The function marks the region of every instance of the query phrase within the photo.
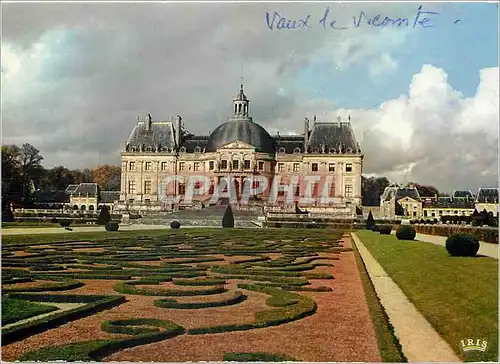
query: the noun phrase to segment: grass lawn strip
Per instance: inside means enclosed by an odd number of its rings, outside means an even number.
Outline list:
[[[383,362],[408,362],[402,351],[401,345],[394,333],[394,329],[390,323],[388,318],[379,300],[364,264],[354,244],[353,247],[357,264],[359,269],[361,281],[362,281],[368,306],[377,338],[379,350]]]
[[[367,231],[360,231],[355,233],[373,256],[415,306],[461,358],[466,361],[497,361],[498,357],[498,260],[484,257],[450,257],[445,248],[431,244],[413,241],[401,241],[391,235],[382,235]],[[488,341],[488,349],[484,352],[473,352],[463,353],[459,342],[465,338],[476,338]]]
[[[2,327],[4,328],[10,325],[24,321],[29,320],[30,318],[38,316],[43,314],[47,314],[58,309],[55,305],[48,305],[5,297],[3,298],[1,303],[2,313]]]

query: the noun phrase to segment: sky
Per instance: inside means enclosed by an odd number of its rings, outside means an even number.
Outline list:
[[[498,3],[334,3],[28,3],[2,3],[2,144],[30,143],[40,150],[45,168],[63,165],[68,168],[92,168],[99,164],[119,164],[121,151],[137,119],[151,113],[155,121],[181,115],[189,132],[205,135],[229,119],[242,76],[253,119],[271,133],[290,134],[303,132],[303,118],[331,121],[351,115],[351,123],[364,155],[363,174],[385,176],[397,183],[413,181],[436,186],[442,191],[498,186],[499,71],[498,66]],[[408,18],[408,26],[393,26],[386,19]],[[296,28],[282,30],[285,20],[295,21]],[[320,23],[328,9],[326,21]]]

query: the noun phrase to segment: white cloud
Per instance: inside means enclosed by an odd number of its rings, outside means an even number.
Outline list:
[[[373,61],[369,63],[369,71],[372,78],[376,78],[378,77],[394,71],[398,68],[398,62],[392,58],[390,54],[386,53],[382,53],[380,57]]]

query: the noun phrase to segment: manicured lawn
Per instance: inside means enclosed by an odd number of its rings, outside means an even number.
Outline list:
[[[399,342],[394,334],[394,330],[378,298],[372,283],[367,272],[363,262],[354,244],[353,245],[353,249],[356,253],[356,262],[357,262],[366,297],[367,302],[374,327],[381,356],[383,362],[407,362],[407,361],[402,352]]]
[[[365,231],[356,231],[357,235],[374,257],[413,303],[456,352],[461,357],[467,361],[497,361],[498,357],[498,260],[484,257],[450,257],[444,247],[416,241],[400,241],[394,236]],[[464,354],[460,346],[460,341],[467,338],[487,340],[489,346],[485,352],[472,351]]]
[[[9,298],[3,298],[1,303],[2,305],[2,325],[10,324],[15,322],[42,314],[54,311],[58,309],[57,307],[21,300]]]

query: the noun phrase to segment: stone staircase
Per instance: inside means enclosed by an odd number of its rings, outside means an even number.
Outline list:
[[[171,212],[163,212],[155,214],[151,214],[144,216],[139,219],[131,220],[130,223],[136,225],[136,224],[149,225],[162,225],[169,226],[172,221],[176,220],[180,222],[182,226],[219,227],[221,226],[222,218],[226,208],[225,206],[211,206],[202,209],[190,210],[183,210]],[[259,216],[262,220],[263,214],[259,211],[250,211],[238,210],[236,206],[233,210],[233,212],[235,223],[235,227],[261,227],[263,223],[259,220]]]

